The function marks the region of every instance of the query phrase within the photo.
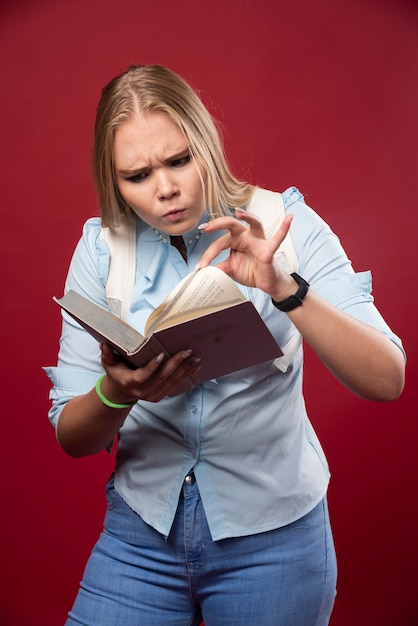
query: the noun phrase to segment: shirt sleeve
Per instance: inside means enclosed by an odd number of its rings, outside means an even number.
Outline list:
[[[404,353],[401,340],[392,331],[374,304],[374,299],[372,295],[372,275],[370,271],[355,272],[337,236],[320,216],[304,202],[304,198],[296,188],[290,188],[284,194],[286,211],[294,216],[291,227],[291,236],[299,261],[299,272],[310,284],[313,290],[341,310],[377,329],[390,338]]]
[[[61,412],[66,403],[74,397],[88,392],[93,388],[99,376],[103,373],[98,342],[73,319],[62,310],[62,331],[57,366],[43,368],[53,385],[49,395],[52,403],[48,416],[52,424],[56,427]],[[72,289],[91,300],[100,306],[107,307],[105,288],[109,265],[109,254],[105,242],[100,238],[101,228],[100,218],[91,218],[84,226],[83,233],[72,258],[65,286],[65,291]]]

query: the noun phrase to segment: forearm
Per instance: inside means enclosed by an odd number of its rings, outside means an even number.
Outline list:
[[[71,456],[80,457],[94,454],[104,449],[111,443],[121,427],[131,408],[112,408],[105,405],[99,398],[94,388],[93,389],[86,394],[72,398],[64,408],[59,419],[57,429],[57,438],[63,449]]]
[[[404,383],[404,358],[399,348],[382,333],[374,328],[350,316],[332,305],[310,289],[301,306],[288,313],[289,317],[312,349],[338,380],[354,393],[366,399],[378,401],[391,401],[396,399],[402,391]]]
[[[186,392],[193,388],[191,377],[200,370],[200,359],[191,356],[191,350],[182,350],[163,362],[163,353],[159,354],[142,367],[132,370],[117,356],[109,345],[105,344],[102,347],[102,363],[107,373],[101,381],[99,390],[104,397],[102,402],[95,388],[86,394],[75,397],[64,407],[58,421],[57,436],[59,442],[65,451],[72,456],[78,457],[93,454],[105,448],[111,443],[123,424],[132,407],[129,403],[134,403],[140,399],[149,402],[159,402],[164,398]],[[109,401],[114,404],[128,404],[126,408],[116,408],[106,405]]]
[[[346,314],[309,289],[303,303],[287,313],[289,317],[306,341],[333,374],[349,389],[361,397],[372,400],[389,401],[396,399],[403,389],[405,365],[402,352],[387,336],[372,327]],[[279,304],[297,292],[295,280],[275,263],[274,256],[288,233],[292,219],[291,215],[287,216],[273,235],[266,239],[261,222],[255,216],[236,208],[236,219],[230,217],[218,218],[199,226],[203,231],[225,230],[229,231],[210,245],[202,256],[197,267],[201,268],[210,264],[222,250],[229,249],[229,256],[217,266],[241,284],[260,289],[270,296]],[[342,251],[331,246],[329,258],[338,258],[345,263],[345,256]],[[321,265],[328,264],[325,256]],[[314,247],[309,254],[316,253]]]

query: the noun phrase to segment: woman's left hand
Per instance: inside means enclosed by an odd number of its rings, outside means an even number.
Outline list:
[[[388,401],[396,399],[403,389],[405,364],[402,353],[383,333],[339,310],[310,289],[302,305],[286,313],[305,340],[333,374],[349,389],[363,398]],[[228,259],[216,265],[232,278],[241,284],[261,289],[278,302],[295,293],[295,283],[292,277],[280,268],[279,264],[274,262],[274,254],[286,236],[292,220],[291,216],[286,217],[275,234],[267,240],[260,220],[240,209],[236,209],[236,217],[224,217],[215,219],[200,227],[205,233],[223,229],[228,231],[208,247],[196,268],[202,268],[210,264],[222,250],[231,249]]]
[[[278,265],[273,262],[275,253],[287,234],[292,220],[292,216],[287,216],[275,234],[267,239],[261,222],[258,218],[240,208],[235,208],[236,217],[221,217],[201,225],[200,229],[206,232],[213,232],[217,230],[224,230],[228,232],[211,244],[202,256],[197,268],[206,267],[222,250],[230,249],[230,253],[227,259],[216,266],[236,281],[246,286],[258,288],[271,295],[278,294],[280,290],[279,286],[282,282],[284,290],[289,282],[289,277]]]

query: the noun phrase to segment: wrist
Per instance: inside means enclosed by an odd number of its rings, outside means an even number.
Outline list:
[[[307,294],[309,289],[309,283],[295,272],[289,275],[294,280],[293,285],[297,282],[297,287],[296,292],[293,287],[293,292],[289,295],[283,299],[278,300],[273,296],[271,297],[273,305],[278,309],[283,312],[288,312],[302,305],[303,301]]]
[[[137,401],[116,401],[119,400],[108,388],[110,386],[105,384],[109,382],[106,374],[103,374],[98,380],[96,384],[95,389],[97,395],[101,402],[108,407],[118,409],[122,409],[131,408],[135,405]],[[105,380],[104,390],[102,384]]]
[[[276,284],[274,291],[270,291],[268,292],[270,296],[273,301],[280,302],[286,299],[295,293],[297,286],[294,280],[290,274],[283,272]]]

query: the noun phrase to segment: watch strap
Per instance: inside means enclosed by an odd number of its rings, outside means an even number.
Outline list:
[[[299,285],[296,293],[281,301],[275,301],[272,297],[272,302],[274,306],[278,309],[283,312],[288,312],[302,305],[304,299],[308,291],[309,287],[309,283],[296,273],[295,272],[290,274],[295,281]]]

